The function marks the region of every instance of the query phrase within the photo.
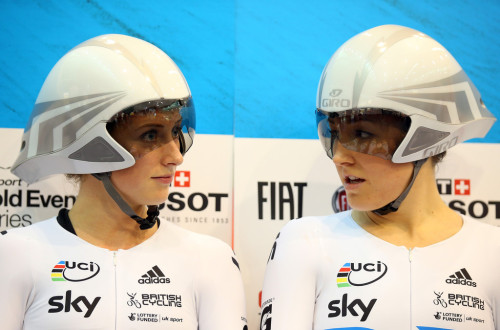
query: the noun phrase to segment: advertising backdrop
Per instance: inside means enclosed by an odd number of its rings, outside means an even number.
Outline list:
[[[277,233],[292,218],[336,212],[349,208],[332,162],[325,155],[318,141],[314,115],[316,89],[323,68],[334,51],[345,41],[359,32],[381,24],[399,24],[417,29],[437,39],[452,53],[478,88],[488,109],[500,119],[500,96],[497,90],[500,69],[498,36],[500,32],[500,2],[496,0],[474,1],[433,0],[413,1],[315,0],[309,1],[287,0],[143,1],[24,0],[0,2],[3,19],[0,23],[0,106],[0,231],[25,226],[55,215],[61,207],[72,207],[78,187],[59,175],[28,186],[9,172],[17,153],[21,135],[44,79],[60,57],[77,44],[101,34],[120,33],[142,38],[160,47],[176,62],[188,81],[196,108],[197,124],[194,144],[179,169],[160,218],[192,230],[217,237],[233,247],[238,257],[246,289],[249,329],[259,330],[259,295],[267,259]],[[500,224],[500,205],[498,165],[500,161],[500,122],[496,121],[486,138],[454,147],[438,167],[436,183],[444,200],[457,212],[494,225]]]

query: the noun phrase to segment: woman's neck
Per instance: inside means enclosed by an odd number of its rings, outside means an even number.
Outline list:
[[[449,208],[444,202],[438,192],[434,174],[434,168],[429,160],[422,168],[409,193],[401,205],[398,211],[381,216],[369,211],[353,211],[353,219],[364,229],[374,235],[392,244],[399,246],[405,246],[408,248],[428,246],[444,240],[452,236],[458,232],[462,226],[462,220],[459,214]]]
[[[94,245],[111,250],[128,249],[142,243],[154,234],[157,230],[157,226],[147,230],[141,230],[137,222],[121,211],[118,206],[105,190],[101,182],[93,177],[88,176],[81,182],[80,189],[78,196],[73,207],[69,213],[69,217],[78,237]],[[139,216],[146,216],[147,206],[135,206],[134,209]]]

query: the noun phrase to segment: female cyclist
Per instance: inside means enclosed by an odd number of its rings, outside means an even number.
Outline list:
[[[104,35],[89,40],[75,47],[59,60],[45,80],[24,133],[20,154],[11,171],[29,184],[53,174],[68,174],[79,182],[79,192],[72,210],[62,209],[57,216],[25,228],[7,231],[0,238],[0,320],[3,329],[130,329],[149,328],[205,330],[246,329],[243,287],[236,258],[226,244],[214,238],[189,232],[170,223],[158,221],[159,205],[165,201],[177,167],[192,144],[195,131],[195,113],[189,88],[180,70],[163,51],[143,40],[122,35]]]
[[[395,25],[386,25],[371,29],[353,37],[336,51],[324,69],[318,88],[316,118],[321,143],[336,167],[352,210],[323,217],[309,217],[291,221],[280,231],[267,266],[263,290],[261,329],[313,330],[336,329],[411,329],[499,329],[500,315],[500,289],[496,275],[500,270],[500,229],[455,213],[441,200],[436,183],[434,169],[444,151],[467,139],[484,136],[496,120],[484,105],[477,90],[450,53],[435,40],[417,30]]]

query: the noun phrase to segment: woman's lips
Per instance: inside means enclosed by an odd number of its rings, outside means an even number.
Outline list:
[[[173,176],[160,176],[156,177],[153,177],[151,178],[158,182],[164,184],[170,185],[171,184],[173,180]]]
[[[356,176],[352,175],[347,175],[345,176],[344,177],[344,183],[346,190],[347,188],[351,189],[355,188],[361,185],[365,180]]]

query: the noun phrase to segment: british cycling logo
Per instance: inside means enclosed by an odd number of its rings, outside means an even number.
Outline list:
[[[130,299],[127,301],[127,305],[129,306],[133,306],[139,309],[143,306],[142,305],[141,302],[137,299],[135,298],[137,294],[138,293],[135,293],[131,294],[127,292],[127,296],[128,295]]]
[[[99,265],[94,262],[84,263],[86,262],[63,261],[59,261],[53,268],[51,274],[51,281],[62,281],[79,282],[83,281],[88,280],[94,277],[99,273],[100,269]]]
[[[464,268],[463,268],[448,277],[445,281],[448,284],[457,284],[467,286],[476,287],[477,283],[473,281],[470,275],[466,269]]]
[[[451,306],[456,306],[467,307],[475,309],[484,310],[484,306],[485,304],[484,300],[477,297],[472,296],[463,294],[452,293],[444,294],[444,292],[439,292],[433,291],[436,297],[433,301],[434,305],[438,305],[444,308]]]
[[[345,263],[340,269],[337,275],[337,285],[339,288],[344,287],[359,286],[363,286],[371,284],[381,279],[387,272],[388,268],[385,263],[377,260],[376,264],[372,263]]]
[[[160,268],[156,265],[155,265],[143,275],[141,277],[138,281],[139,284],[168,284],[171,282],[170,278],[166,277],[165,275]]]
[[[129,300],[127,300],[127,306],[134,307],[140,310],[143,306],[147,307],[151,306],[166,307],[182,307],[182,295],[162,294],[140,294],[136,299],[137,293],[131,293],[126,292],[129,297]]]

